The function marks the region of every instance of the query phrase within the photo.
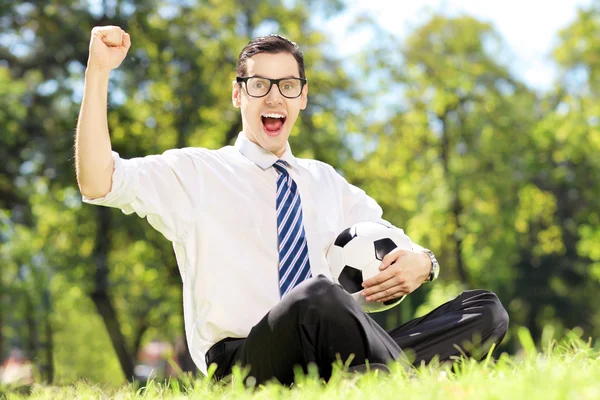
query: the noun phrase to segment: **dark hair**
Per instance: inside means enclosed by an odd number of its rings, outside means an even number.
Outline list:
[[[248,59],[257,54],[262,53],[268,53],[272,54],[283,53],[288,53],[294,56],[297,62],[300,74],[300,78],[305,78],[305,70],[303,53],[297,44],[277,34],[272,34],[267,36],[258,37],[252,40],[244,47],[239,56],[236,68],[236,73],[238,77],[244,77],[246,73],[246,64]]]

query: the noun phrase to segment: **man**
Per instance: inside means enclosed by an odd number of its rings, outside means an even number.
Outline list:
[[[107,119],[107,93],[109,72],[120,65],[131,44],[129,35],[117,27],[96,27],[92,32],[84,92],[76,138],[76,162],[79,187],[87,203],[121,208],[127,214],[136,212],[173,243],[183,282],[185,327],[191,355],[202,373],[213,363],[217,363],[216,378],[226,377],[237,362],[250,368],[250,375],[259,383],[274,378],[285,384],[293,382],[295,366],[317,365],[321,377],[329,379],[333,362],[353,357],[350,366],[358,371],[368,363],[383,366],[411,351],[415,363],[428,362],[437,355],[440,360],[475,351],[467,345],[475,340],[483,352],[503,339],[508,323],[508,315],[494,294],[483,290],[467,291],[425,316],[387,332],[372,321],[341,287],[333,283],[324,254],[341,230],[360,221],[383,221],[381,207],[361,190],[347,183],[331,166],[315,160],[295,159],[287,141],[299,112],[307,107],[308,89],[302,53],[296,45],[278,34],[254,39],[241,52],[237,66],[237,78],[232,84],[232,104],[241,110],[243,129],[234,145],[215,150],[192,148],[168,150],[164,154],[124,160],[111,150]],[[431,252],[416,245],[413,251],[393,251],[384,258],[379,275],[365,282],[363,294],[368,301],[385,301],[405,295],[437,276],[437,262]]]

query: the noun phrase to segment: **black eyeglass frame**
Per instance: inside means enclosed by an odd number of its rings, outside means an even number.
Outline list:
[[[259,76],[240,77],[236,77],[236,82],[239,84],[243,82],[246,86],[246,92],[250,96],[256,98],[261,98],[267,96],[270,92],[274,83],[282,96],[286,98],[291,99],[297,98],[301,96],[303,89],[307,82],[306,78],[289,77],[278,79],[272,79]],[[256,96],[252,95],[248,92],[247,85],[247,81],[252,78],[256,78],[268,80],[270,83],[269,89],[264,95],[260,96]],[[294,97],[290,97],[283,94],[278,84],[282,81],[289,80],[294,79],[301,81],[301,89],[299,94]]]

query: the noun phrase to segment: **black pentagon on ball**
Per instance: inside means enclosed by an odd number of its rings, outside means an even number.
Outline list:
[[[383,238],[385,239],[381,239],[374,242],[375,251],[375,255],[378,260],[382,260],[385,255],[386,255],[397,247],[397,245],[389,238]]]
[[[362,289],[363,277],[361,271],[355,268],[349,266],[345,266],[342,270],[338,279],[339,282],[344,289],[348,292],[352,294],[358,292]]]
[[[343,247],[355,237],[356,237],[356,230],[353,226],[342,231],[337,237],[334,243],[336,246]]]

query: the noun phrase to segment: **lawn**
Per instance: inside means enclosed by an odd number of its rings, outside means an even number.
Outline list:
[[[360,399],[454,399],[458,400],[477,399],[519,399],[536,400],[571,399],[600,400],[600,354],[597,348],[571,335],[558,343],[553,343],[542,352],[537,351],[528,337],[523,337],[524,351],[516,356],[501,355],[496,361],[489,357],[480,362],[472,360],[462,360],[452,365],[431,365],[407,371],[395,364],[391,375],[371,373],[364,375],[352,375],[339,371],[327,385],[313,377],[300,377],[291,389],[272,383],[252,390],[242,385],[242,372],[238,370],[231,384],[212,384],[206,379],[172,381],[167,383],[151,382],[143,387],[130,385],[115,389],[111,389],[85,382],[79,382],[70,386],[33,386],[26,391],[0,387],[0,398],[15,399],[27,398],[50,399],[77,399],[100,398],[131,399],[184,399],[337,399],[341,400]]]

